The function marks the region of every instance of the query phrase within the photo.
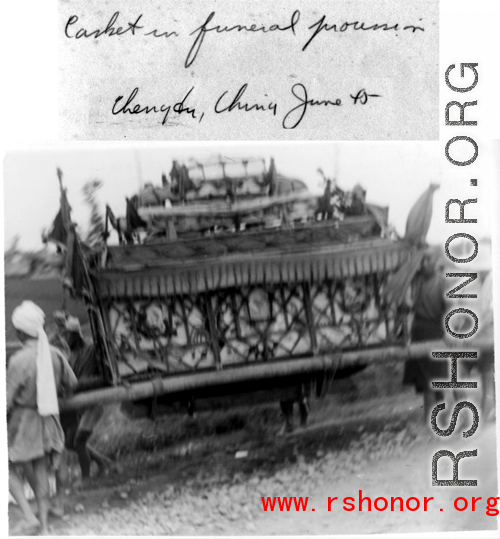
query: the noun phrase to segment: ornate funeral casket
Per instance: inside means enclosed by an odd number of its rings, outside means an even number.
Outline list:
[[[165,376],[198,371],[218,371],[244,365],[274,362],[403,343],[407,337],[407,315],[404,309],[385,306],[383,298],[388,276],[410,258],[412,247],[387,237],[387,209],[366,204],[361,188],[347,194],[329,183],[320,197],[310,194],[303,183],[278,175],[272,162],[268,171],[259,160],[227,163],[222,159],[208,164],[174,165],[169,183],[165,178],[161,190],[148,186],[129,202],[127,222],[135,225],[124,231],[127,242],[116,246],[109,246],[92,268],[92,279],[104,323],[110,354],[119,378],[144,379],[152,374]]]

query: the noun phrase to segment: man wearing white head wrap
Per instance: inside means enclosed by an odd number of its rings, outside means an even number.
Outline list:
[[[20,523],[18,531],[25,533],[39,526],[42,533],[47,533],[47,517],[49,506],[48,467],[56,464],[64,448],[64,435],[59,421],[57,397],[66,395],[76,387],[77,380],[66,359],[58,350],[50,346],[44,330],[44,312],[32,302],[25,302],[14,310],[12,318],[13,324],[23,345],[22,349],[11,357],[7,372],[8,445],[10,466],[9,489],[21,509],[25,520]],[[38,507],[39,521],[34,515],[24,495],[24,486],[17,472],[17,466],[21,466],[34,491]]]
[[[30,301],[25,301],[13,311],[12,322],[16,330],[24,332],[27,335],[37,339],[36,373],[37,401],[38,412],[43,416],[58,415],[59,411],[55,381],[50,347],[48,339],[44,329],[45,316],[43,312],[37,305]]]

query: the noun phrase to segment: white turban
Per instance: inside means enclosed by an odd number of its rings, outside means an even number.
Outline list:
[[[30,301],[25,301],[13,311],[12,321],[15,328],[38,340],[37,346],[36,369],[36,378],[37,402],[38,412],[43,416],[58,415],[59,411],[56,386],[51,353],[48,338],[44,330],[45,316],[43,312],[37,305]]]

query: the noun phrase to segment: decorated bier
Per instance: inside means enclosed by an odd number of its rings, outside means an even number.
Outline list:
[[[365,204],[363,191],[358,187],[350,194],[328,184],[322,197],[312,195],[302,182],[278,175],[273,162],[267,171],[260,160],[225,163],[223,159],[203,164],[174,165],[170,184],[165,178],[155,197],[149,185],[133,198],[134,210],[141,222],[135,238],[143,237],[140,244],[132,239],[117,246],[109,246],[92,269],[92,281],[102,314],[115,378],[142,379],[151,376],[213,371],[270,363],[404,343],[407,336],[407,311],[402,306],[389,308],[383,299],[388,276],[410,259],[415,250],[413,246],[388,238],[387,209]]]
[[[79,290],[87,299],[94,337],[102,356],[103,373],[109,388],[75,396],[67,405],[74,408],[97,400],[104,402],[142,399],[165,394],[180,397],[208,388],[232,388],[240,392],[243,384],[252,384],[252,390],[272,380],[299,380],[302,375],[354,365],[361,366],[383,357],[397,357],[408,339],[409,284],[422,256],[426,231],[420,231],[421,241],[397,240],[387,222],[388,210],[365,202],[365,192],[359,185],[347,193],[328,180],[323,196],[311,195],[304,183],[278,174],[272,160],[268,170],[260,160],[231,161],[230,168],[223,158],[207,163],[174,163],[169,182],[164,176],[161,188],[147,186],[127,203],[127,216],[123,219],[108,218],[120,237],[120,245],[105,245],[99,251],[82,257],[86,271]]]
[[[405,245],[380,238],[380,229],[372,215],[347,219],[335,226],[328,222],[308,225],[295,229],[222,235],[210,238],[183,240],[161,244],[109,247],[105,266],[93,272],[96,292],[100,300],[107,330],[121,375],[133,375],[134,368],[145,368],[152,361],[168,374],[203,369],[222,369],[226,366],[304,357],[318,353],[404,342],[406,317],[402,309],[387,309],[382,300],[382,294],[388,275],[408,259],[409,249]]]

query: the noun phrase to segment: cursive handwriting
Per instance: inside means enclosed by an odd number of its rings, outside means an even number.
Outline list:
[[[68,20],[65,27],[65,34],[67,38],[77,38],[75,39],[95,37],[96,39],[104,35],[109,36],[120,36],[129,32],[133,35],[136,35],[136,31],[144,28],[143,26],[139,26],[139,22],[143,16],[141,13],[133,24],[129,22],[127,28],[119,27],[115,28],[115,24],[121,12],[115,12],[110,19],[104,30],[97,29],[90,31],[84,28],[80,28],[75,35],[69,35],[70,27],[78,23],[79,17],[73,14]]]
[[[194,89],[194,86],[188,91],[182,100],[172,105],[163,104],[159,106],[142,105],[137,103],[133,105],[133,103],[140,89],[136,87],[130,94],[124,104],[119,103],[123,100],[123,96],[118,96],[115,101],[111,111],[113,115],[124,114],[136,115],[139,114],[162,113],[164,114],[162,122],[162,126],[166,124],[170,113],[172,111],[178,115],[180,115],[184,113],[201,122],[205,113],[197,114],[196,109],[186,106],[186,102],[191,93]]]
[[[222,106],[225,104],[224,101],[229,91],[224,91],[217,100],[214,109],[214,111],[218,114],[226,112],[231,112],[236,109],[246,111],[244,112],[257,111],[272,111],[274,117],[277,113],[277,104],[272,101],[265,105],[256,103],[250,105],[246,102],[242,102],[242,98],[247,89],[248,85],[246,82],[240,88],[236,94],[227,106]]]
[[[212,11],[201,25],[187,35],[194,37],[184,62],[184,67],[189,68],[195,61],[199,54],[206,37],[210,33],[215,35],[228,33],[239,34],[265,34],[273,32],[289,32],[296,37],[301,19],[301,13],[297,8],[291,15],[288,23],[282,24],[275,23],[245,24],[240,23],[231,25],[213,24],[217,12]],[[131,36],[141,35],[147,37],[178,38],[182,36],[178,31],[153,28],[147,28],[142,24],[143,14],[138,15],[134,22],[129,22],[122,26],[118,25],[118,20],[121,15],[117,10],[111,17],[104,28],[99,28],[90,30],[80,25],[78,15],[71,15],[66,22],[64,30],[65,37],[69,39],[94,38],[121,36],[127,34]],[[402,31],[408,31],[414,34],[425,31],[424,26],[410,25],[404,25],[398,22],[392,23],[369,23],[362,21],[335,23],[329,24],[326,20],[326,14],[314,23],[306,28],[311,32],[301,50],[305,52],[319,34],[326,32],[343,33],[349,31],[355,32],[378,31],[396,33]]]
[[[344,22],[340,25],[334,24],[328,25],[325,21],[326,17],[324,14],[317,22],[308,27],[309,31],[314,29],[314,32],[302,48],[302,52],[306,50],[310,44],[321,31],[345,32],[350,29],[356,31],[377,31],[379,30],[388,31],[411,30],[414,34],[417,30],[424,31],[424,28],[419,26],[409,25],[402,27],[397,23],[390,25],[388,23],[374,24],[368,25],[364,22],[354,21],[356,22]]]
[[[206,34],[210,32],[223,33],[227,33],[235,31],[240,32],[246,32],[255,33],[259,32],[264,33],[279,31],[284,32],[290,30],[295,36],[295,28],[300,19],[300,10],[295,10],[292,15],[289,26],[282,26],[275,24],[268,26],[252,24],[249,26],[239,24],[231,26],[222,26],[218,25],[209,28],[208,25],[215,16],[215,12],[211,12],[204,23],[189,35],[196,35],[195,39],[189,51],[185,61],[185,67],[187,68],[191,66],[197,57]]]
[[[342,102],[340,98],[338,98],[334,101],[326,100],[317,100],[309,98],[306,87],[301,83],[297,83],[292,86],[291,92],[299,102],[299,104],[292,108],[285,116],[282,123],[283,129],[295,129],[301,122],[307,110],[308,106],[335,106],[339,107],[342,106]]]
[[[188,116],[194,120],[201,122],[205,115],[204,111],[200,113],[194,108],[186,103],[194,90],[194,85],[187,92],[181,101],[171,104],[151,105],[138,102],[139,87],[134,88],[126,98],[122,95],[116,97],[110,111],[114,116],[123,114],[128,115],[136,115],[163,114],[161,125],[174,125],[171,119],[172,114]],[[296,83],[291,88],[291,92],[297,103],[285,115],[281,121],[282,129],[295,129],[300,125],[310,107],[321,108],[341,107],[346,104],[359,105],[366,105],[372,98],[383,97],[379,94],[370,94],[364,88],[353,94],[349,94],[352,101],[346,99],[345,104],[341,98],[331,99],[318,99],[310,96],[305,85],[301,83]],[[213,111],[216,115],[241,111],[246,113],[253,112],[270,112],[272,117],[276,117],[281,107],[276,100],[252,100],[245,97],[249,87],[249,83],[243,83],[235,93],[225,89],[214,101]]]
[[[370,97],[382,97],[381,95],[377,94],[368,94],[365,89],[362,89],[359,91],[354,95],[351,94],[350,96],[353,100],[353,104],[355,104],[355,105],[359,103],[362,105],[368,104],[367,103]]]

